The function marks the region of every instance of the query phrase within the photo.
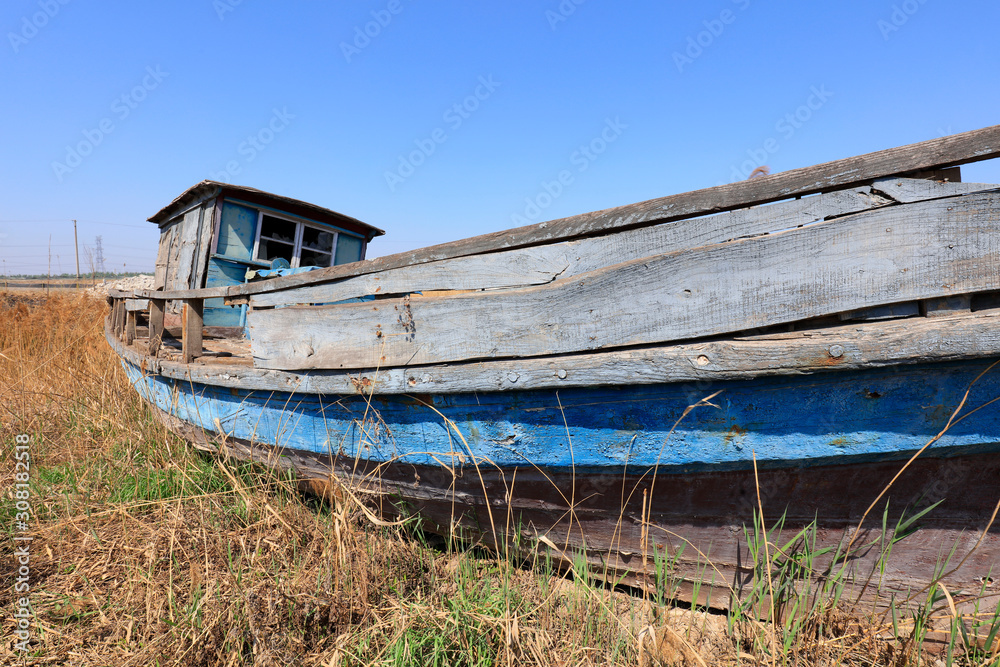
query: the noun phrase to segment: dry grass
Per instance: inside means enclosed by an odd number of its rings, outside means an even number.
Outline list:
[[[598,586],[584,571],[560,574],[544,561],[526,569],[495,555],[476,552],[455,553],[430,545],[414,529],[373,527],[349,502],[329,505],[297,493],[292,482],[246,464],[210,459],[190,449],[160,426],[133,392],[103,339],[104,302],[81,295],[54,296],[29,302],[0,294],[0,378],[4,443],[12,443],[16,434],[30,434],[32,502],[30,597],[34,614],[29,664],[108,665],[333,665],[364,664],[515,665],[916,664],[918,654],[873,638],[876,629],[826,607],[804,626],[791,651],[775,654],[776,630],[752,621],[668,607]],[[13,561],[3,556],[0,596],[0,659],[15,665],[23,656],[13,650]],[[15,533],[12,477],[4,473],[0,514],[8,545]]]

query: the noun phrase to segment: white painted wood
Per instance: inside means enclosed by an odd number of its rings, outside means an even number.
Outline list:
[[[277,369],[391,367],[465,360],[546,355],[667,342],[740,331],[892,303],[1000,289],[1000,199],[989,193],[879,209],[774,234],[635,260],[537,287],[410,300],[404,298],[335,306],[250,310],[247,320],[256,366]]]

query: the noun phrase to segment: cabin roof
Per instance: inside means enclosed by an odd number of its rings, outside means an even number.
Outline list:
[[[338,226],[363,235],[368,240],[386,234],[383,230],[341,213],[306,202],[248,187],[209,180],[205,180],[187,189],[170,203],[147,220],[161,226],[171,219],[198,203],[219,196],[237,199],[253,204],[266,206],[301,217]]]

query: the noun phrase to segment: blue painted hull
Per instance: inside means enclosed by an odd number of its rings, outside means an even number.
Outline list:
[[[943,429],[968,388],[970,392],[963,414],[1000,395],[1000,371],[988,373],[972,384],[989,364],[982,361],[715,383],[662,385],[418,396],[330,396],[244,391],[145,375],[135,365],[122,361],[135,387],[155,406],[209,432],[224,431],[228,437],[319,454],[331,454],[377,462],[399,461],[416,465],[486,461],[498,467],[537,466],[546,469],[588,471],[643,470],[657,465],[662,473],[683,473],[699,470],[747,469],[754,454],[762,467],[803,466],[904,457],[923,446]],[[985,407],[956,422],[933,446],[927,455],[997,450],[1000,439],[1000,406]],[[710,405],[701,405],[682,418],[687,407],[718,391]]]
[[[968,362],[715,383],[709,387],[683,384],[439,395],[329,396],[249,391],[145,375],[138,366],[123,360],[127,375],[171,429],[194,442],[214,446],[204,435],[222,432],[232,454],[296,468],[308,488],[326,494],[331,477],[354,487],[378,511],[388,516],[420,514],[430,531],[460,534],[493,545],[510,544],[515,535],[548,545],[554,557],[570,563],[582,555],[596,571],[617,581],[646,586],[664,557],[671,559],[677,597],[723,608],[742,595],[754,576],[747,526],[753,526],[761,503],[769,527],[774,543],[795,541],[802,530],[815,530],[813,548],[826,551],[815,567],[834,567],[831,555],[853,544],[844,581],[853,582],[853,593],[877,604],[903,599],[938,576],[953,553],[960,564],[943,579],[950,591],[974,592],[993,576],[1000,558],[1000,528],[990,516],[1000,492],[1000,409],[1000,374],[983,373],[988,362]],[[932,506],[916,533],[892,545],[892,561],[882,561],[883,515],[889,528]],[[940,433],[968,390],[964,414],[882,495],[909,456]],[[687,407],[714,393],[713,406],[703,404],[685,415]],[[878,586],[867,586],[876,571]]]

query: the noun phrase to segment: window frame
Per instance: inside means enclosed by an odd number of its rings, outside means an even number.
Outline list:
[[[341,233],[337,230],[286,215],[277,214],[273,211],[267,211],[266,216],[292,223],[296,225],[292,259],[290,263],[291,268],[299,268],[301,259],[302,243],[305,226],[324,232],[334,234],[333,242],[329,253],[330,263],[326,266],[334,266],[339,239]],[[258,216],[254,244],[251,257],[256,262],[270,262],[259,258],[260,241],[265,213],[264,209],[258,209]],[[313,252],[327,253],[321,251],[309,249]],[[272,237],[263,237],[267,240]],[[279,243],[288,243],[275,240]]]

